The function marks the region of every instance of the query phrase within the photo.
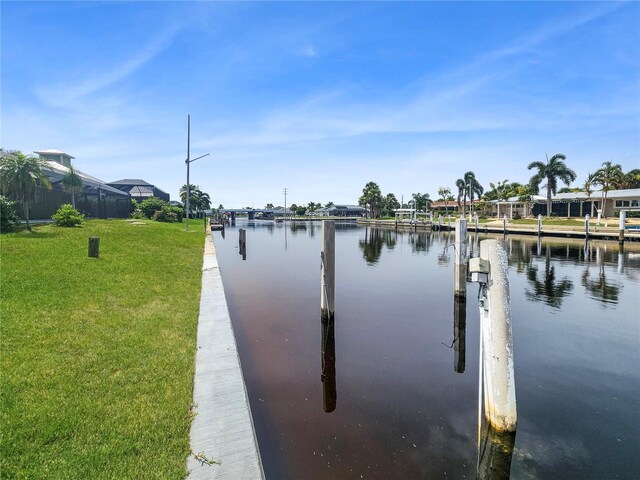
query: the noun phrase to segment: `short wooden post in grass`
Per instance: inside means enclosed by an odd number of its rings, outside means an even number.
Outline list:
[[[335,221],[331,220],[322,221],[323,227],[323,242],[321,254],[321,316],[323,321],[331,320],[334,318],[335,308],[334,302],[335,296]]]
[[[89,257],[98,258],[99,256],[99,244],[100,238],[98,237],[89,237],[88,244],[88,255]]]

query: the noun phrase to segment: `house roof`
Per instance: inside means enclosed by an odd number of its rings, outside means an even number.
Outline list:
[[[102,190],[110,192],[115,194],[128,196],[128,193],[122,191],[108,185],[103,181],[74,168],[75,173],[79,175],[84,185],[95,188],[99,188]],[[44,160],[43,171],[48,176],[61,177],[67,174],[70,170],[69,168],[57,162],[49,160]]]
[[[46,150],[41,150],[35,151],[33,152],[39,155],[45,155],[49,154],[58,155],[63,155],[68,157],[72,159],[76,158],[66,153],[56,149],[44,149]]]
[[[120,179],[122,180],[112,181],[114,182],[109,182],[110,185],[117,185],[138,186],[149,186],[153,187],[153,185],[141,179]]]

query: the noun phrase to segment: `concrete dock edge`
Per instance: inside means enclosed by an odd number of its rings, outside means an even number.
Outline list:
[[[193,397],[195,417],[191,425],[190,440],[191,453],[187,460],[187,476],[188,480],[211,479],[255,480],[264,479],[264,474],[237,347],[229,313],[212,237],[210,233],[206,237],[202,271],[202,284],[198,324]]]

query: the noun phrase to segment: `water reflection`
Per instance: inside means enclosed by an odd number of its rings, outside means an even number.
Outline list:
[[[453,342],[454,352],[454,371],[457,373],[464,373],[466,361],[466,298],[457,296],[454,296],[454,338]]]
[[[330,413],[335,410],[337,397],[336,384],[335,349],[335,340],[334,319],[322,320],[321,353],[321,365],[322,369],[321,380],[323,384],[323,405],[325,413]]]
[[[364,239],[359,240],[359,246],[363,253],[363,257],[368,265],[374,265],[379,262],[380,257],[382,253],[383,246],[386,246],[389,251],[394,250],[396,243],[396,238],[397,234],[392,230],[387,229],[369,228],[365,228]]]
[[[479,445],[477,476],[477,480],[508,480],[510,476],[511,464],[516,436],[515,432],[511,433],[500,433],[487,426],[482,433]]]
[[[616,283],[607,281],[604,263],[600,263],[597,267],[598,274],[596,278],[592,278],[589,265],[587,265],[581,276],[582,284],[591,298],[601,301],[605,305],[618,303],[620,289],[620,285]]]
[[[531,264],[527,267],[527,278],[532,289],[527,289],[524,294],[528,300],[535,302],[543,302],[550,306],[558,309],[561,307],[564,297],[568,296],[573,289],[573,283],[568,277],[564,277],[561,281],[556,279],[556,275],[555,266],[551,264],[551,249],[547,244],[545,259],[545,267],[542,280],[538,278],[539,269],[537,265]]]

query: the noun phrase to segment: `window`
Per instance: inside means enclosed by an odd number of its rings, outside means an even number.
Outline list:
[[[633,199],[635,200],[631,200],[631,207],[638,207],[639,205],[639,203],[637,199]]]
[[[616,200],[615,205],[617,207],[622,207],[622,201],[618,200]]]

